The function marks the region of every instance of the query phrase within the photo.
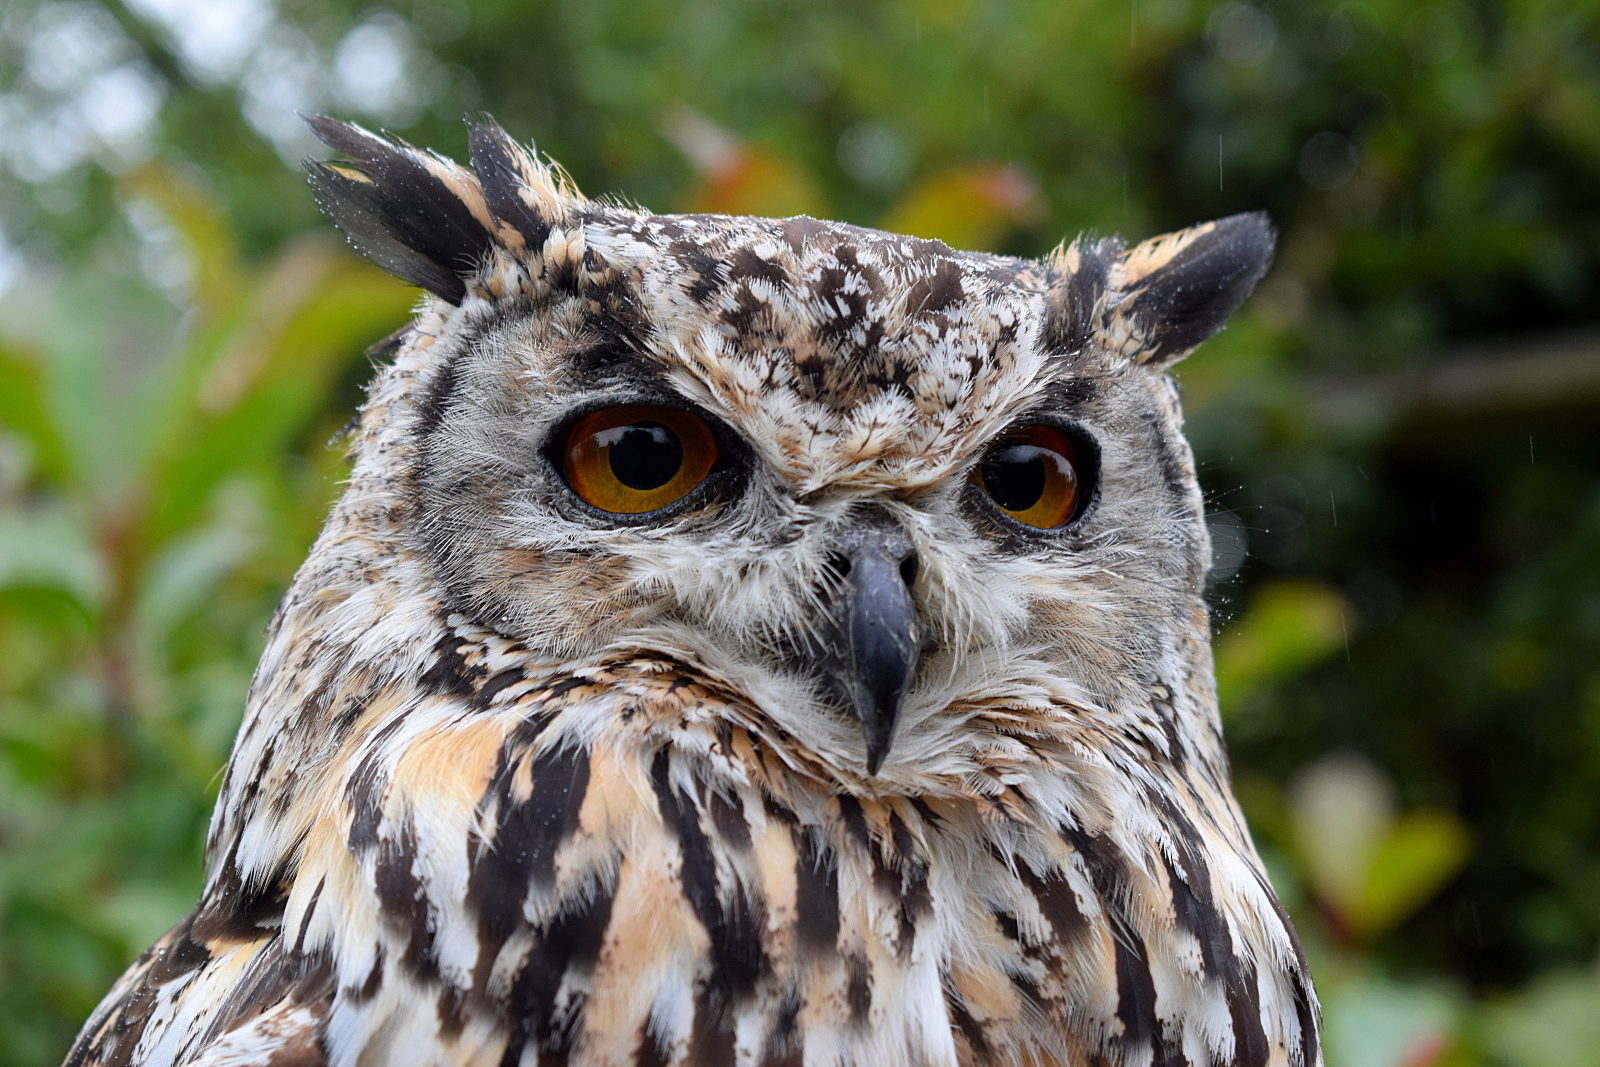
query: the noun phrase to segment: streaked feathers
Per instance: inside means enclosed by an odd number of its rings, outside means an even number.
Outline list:
[[[485,118],[468,122],[473,170],[331,119],[310,121],[348,161],[310,165],[318,202],[374,262],[434,294],[375,382],[352,441],[351,482],[276,615],[211,827],[208,885],[196,911],[135,964],[86,1025],[69,1065],[753,1065],[989,1065],[1319,1065],[1315,995],[1291,927],[1271,891],[1227,785],[1202,592],[1210,545],[1174,388],[1161,371],[1216,330],[1267,267],[1273,234],[1263,215],[1234,216],[1126,250],[1117,239],[1081,239],[1042,262],[987,256],[835,223],[653,214],[592,201]],[[884,766],[870,772],[859,728],[800,664],[839,531],[866,515],[902,530],[920,560],[910,587],[928,644]],[[586,410],[643,396],[701,409],[739,443],[737,488],[666,523],[609,524],[572,506],[550,459],[550,430]],[[1044,538],[1005,529],[973,507],[969,477],[988,442],[1028,418],[1068,422],[1094,438],[1101,494],[1080,527]]]

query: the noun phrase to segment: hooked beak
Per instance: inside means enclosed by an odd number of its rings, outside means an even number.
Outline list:
[[[847,528],[830,563],[840,580],[830,592],[829,615],[819,666],[861,722],[866,746],[868,773],[875,776],[890,748],[897,717],[919,660],[921,647],[911,586],[917,574],[917,558],[908,538],[898,528],[874,524]]]

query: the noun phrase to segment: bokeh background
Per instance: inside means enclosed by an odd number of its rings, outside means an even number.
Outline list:
[[[1600,14],[1593,0],[1254,0],[848,0],[487,0],[5,0],[0,7],[0,1066],[50,1067],[119,970],[194,901],[203,830],[270,612],[338,490],[344,461],[329,441],[359,403],[369,344],[402,323],[415,294],[352,256],[314,211],[297,166],[314,145],[294,112],[325,109],[465,158],[462,113],[482,109],[562,162],[584,189],[655,208],[828,216],[945,239],[955,246],[1035,256],[1082,229],[1142,237],[1239,210],[1267,208],[1282,232],[1276,266],[1229,328],[1178,370],[1218,543],[1212,584],[1221,688],[1239,795],[1314,962],[1325,1007],[1329,1067],[1600,1064],[1600,84]]]

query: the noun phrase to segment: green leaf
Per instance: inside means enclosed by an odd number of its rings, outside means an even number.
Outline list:
[[[151,479],[157,504],[151,519],[150,536],[156,543],[196,520],[216,486],[231,473],[275,462],[326,402],[348,364],[361,358],[367,346],[403,322],[416,293],[339,248],[330,238],[314,237],[298,243],[283,253],[251,296],[251,309],[238,333],[196,386],[187,416],[171,422]]]
[[[1508,1001],[1485,1010],[1483,1017],[1489,1047],[1510,1067],[1600,1067],[1600,980],[1592,973],[1551,974],[1536,980],[1531,987]]]
[[[46,395],[42,369],[36,360],[19,348],[11,346],[0,340],[0,424],[19,435],[28,443],[32,464],[36,472],[47,481],[59,481],[65,477],[67,468],[59,427],[55,423]]]
[[[1341,919],[1361,902],[1366,890],[1366,872],[1372,857],[1395,824],[1397,803],[1393,783],[1384,771],[1367,758],[1353,751],[1341,750],[1324,755],[1298,772],[1289,791],[1294,848],[1319,899],[1334,908]]]
[[[1288,580],[1269,583],[1258,591],[1247,610],[1216,642],[1216,676],[1222,709],[1225,716],[1264,684],[1294,675],[1326,658],[1346,642],[1350,620],[1355,615],[1342,596],[1328,584],[1312,580]]]
[[[135,612],[134,629],[141,642],[157,644],[173,626],[203,606],[222,581],[256,550],[259,539],[255,531],[263,519],[247,492],[235,494],[214,523],[168,541],[147,565]]]
[[[47,588],[67,592],[90,613],[97,611],[110,582],[104,566],[80,526],[59,510],[0,512],[0,588]]]
[[[1322,987],[1326,1067],[1432,1067],[1451,1044],[1463,1010],[1462,995],[1452,987],[1437,983],[1399,982],[1366,969],[1347,980]]]
[[[58,480],[80,483],[99,504],[108,504],[134,481],[165,400],[176,363],[178,314],[166,300],[137,280],[88,270],[70,276],[47,297],[36,301],[13,301],[7,307],[8,346],[26,345],[33,354],[34,380],[29,389],[32,424],[49,428],[41,458],[60,457]]]
[[[203,314],[218,312],[232,306],[248,281],[239,266],[237,245],[231,223],[217,202],[206,190],[183,176],[175,168],[156,162],[137,168],[119,182],[119,192],[125,197],[146,201],[158,210],[182,237],[194,268],[194,302]]]
[[[1331,919],[1335,934],[1354,944],[1370,944],[1412,916],[1463,868],[1473,849],[1472,835],[1460,818],[1446,811],[1416,810],[1398,815],[1395,786],[1389,776],[1370,760],[1353,751],[1336,751],[1321,758],[1297,773],[1290,802],[1294,850]]]
[[[1402,815],[1368,860],[1362,893],[1345,917],[1366,940],[1375,940],[1416,912],[1463,869],[1473,850],[1471,833],[1456,815],[1443,811],[1418,810]]]

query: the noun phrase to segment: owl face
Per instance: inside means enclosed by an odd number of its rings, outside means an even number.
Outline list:
[[[1041,262],[954,251],[942,244],[815,220],[659,215],[584,201],[494,127],[472,127],[475,172],[323,119],[317,132],[356,161],[314,169],[320,199],[361,250],[436,295],[402,354],[412,371],[406,400],[385,415],[419,514],[394,528],[405,549],[428,561],[445,605],[563,662],[654,653],[692,664],[731,694],[728,713],[759,732],[802,737],[818,774],[870,788],[931,788],[930,773],[1018,728],[1014,708],[1047,693],[1051,706],[1112,707],[1189,684],[1208,548],[1201,501],[1167,366],[1216,329],[1267,267],[1272,233],[1262,216],[1237,216],[1126,250],[1117,240],[1080,241]]]

